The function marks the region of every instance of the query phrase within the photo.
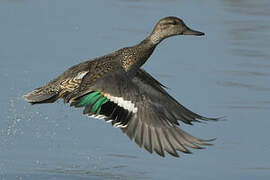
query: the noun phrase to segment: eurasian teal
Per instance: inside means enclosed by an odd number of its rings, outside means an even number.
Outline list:
[[[151,153],[154,151],[161,156],[165,157],[164,152],[165,151],[174,156],[179,157],[177,151],[181,151],[185,153],[192,153],[186,148],[189,147],[198,149],[203,148],[198,145],[210,145],[207,140],[203,140],[192,136],[178,127],[179,120],[187,124],[201,120],[217,120],[217,118],[207,118],[197,114],[189,110],[179,103],[165,91],[165,87],[144,70],[140,68],[152,54],[156,46],[164,39],[176,35],[192,35],[201,36],[205,33],[189,29],[182,20],[176,17],[165,17],[158,22],[149,36],[137,45],[120,49],[107,55],[83,62],[68,69],[62,74],[47,84],[25,95],[25,100],[33,104],[46,103],[50,103],[54,102],[60,98],[64,98],[64,102],[76,107],[84,107],[83,114],[92,117],[103,119],[107,122],[111,122],[114,127],[119,127],[131,140],[135,139],[135,141],[140,147],[144,146],[145,149]]]

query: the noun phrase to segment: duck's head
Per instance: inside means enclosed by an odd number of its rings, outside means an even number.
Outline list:
[[[197,31],[193,30],[186,26],[184,22],[180,19],[176,17],[166,17],[162,19],[156,24],[156,25],[153,31],[149,37],[151,41],[155,44],[157,44],[163,40],[164,39],[171,36],[178,35],[192,35],[201,36],[205,34],[202,32]]]

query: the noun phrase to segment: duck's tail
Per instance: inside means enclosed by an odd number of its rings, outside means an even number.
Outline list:
[[[32,104],[50,103],[52,103],[56,101],[59,97],[59,92],[55,90],[51,89],[50,90],[47,86],[43,86],[43,87],[38,88],[31,92],[24,95],[24,99],[28,102]]]

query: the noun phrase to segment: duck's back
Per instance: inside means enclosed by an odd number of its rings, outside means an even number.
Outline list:
[[[78,88],[79,88],[84,77],[87,75],[88,79],[87,83],[93,83],[100,78],[105,74],[112,71],[115,71],[121,67],[119,59],[119,54],[116,50],[116,52],[97,58],[91,60],[85,61],[79,64],[73,66],[68,69],[60,75],[45,85],[41,87],[37,88],[33,91],[29,93],[24,96],[27,101],[33,104],[42,103],[51,103],[71,92]]]

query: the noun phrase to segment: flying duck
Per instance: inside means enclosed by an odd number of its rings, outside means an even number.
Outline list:
[[[57,77],[45,85],[34,90],[24,96],[25,100],[31,104],[52,103],[61,98],[67,103],[77,108],[84,107],[83,114],[88,116],[104,120],[111,123],[114,127],[119,127],[132,141],[134,138],[139,147],[143,147],[151,153],[154,151],[159,155],[165,157],[165,151],[175,157],[179,157],[178,151],[186,153],[192,153],[187,147],[201,150],[201,146],[210,145],[208,140],[199,139],[191,135],[179,128],[179,121],[192,125],[192,122],[200,122],[200,120],[216,120],[219,118],[208,118],[195,113],[186,108],[166,92],[165,87],[141,67],[151,55],[158,44],[166,38],[177,35],[190,35],[201,36],[205,33],[190,29],[182,20],[176,17],[165,17],[156,24],[151,34],[138,44],[134,46],[123,48],[109,54],[83,62],[73,66]]]

